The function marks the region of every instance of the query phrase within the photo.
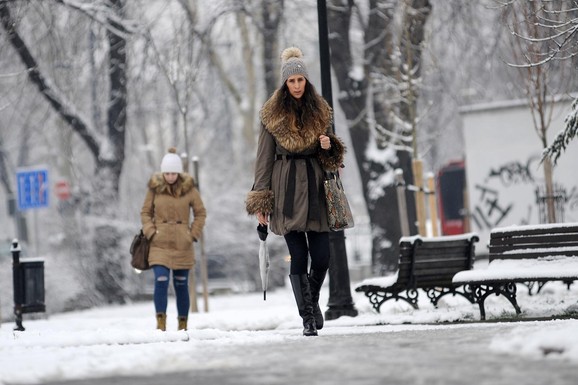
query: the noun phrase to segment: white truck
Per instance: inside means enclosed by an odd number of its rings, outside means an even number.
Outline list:
[[[476,249],[476,254],[480,255],[487,254],[487,245],[491,228],[517,225],[547,223],[546,214],[544,173],[541,161],[542,146],[534,127],[533,119],[527,100],[474,105],[465,107],[460,110],[463,121],[463,132],[465,144],[466,206],[469,231],[476,232],[480,235],[479,245]],[[553,175],[556,222],[578,222],[578,139],[571,143],[554,168]],[[570,111],[572,97],[562,97],[551,100],[552,111],[549,132],[549,144],[564,127],[564,119]]]

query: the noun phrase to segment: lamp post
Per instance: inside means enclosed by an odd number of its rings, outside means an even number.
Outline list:
[[[343,315],[355,317],[358,313],[354,306],[350,289],[350,283],[344,233],[343,231],[330,232],[330,256],[331,254],[329,269],[329,292],[328,309],[325,313],[325,318],[328,320],[336,319]],[[331,107],[333,107],[332,98],[330,55],[328,35],[326,0],[317,0],[320,57],[322,94]],[[335,133],[335,127],[331,128]]]

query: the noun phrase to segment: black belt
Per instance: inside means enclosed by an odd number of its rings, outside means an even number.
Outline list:
[[[165,220],[161,223],[170,224],[182,224],[182,221],[167,221]]]
[[[289,171],[287,189],[284,202],[283,213],[287,217],[292,218],[295,192],[296,168],[294,160],[302,159],[306,161],[306,167],[308,182],[308,218],[320,220],[320,216],[319,195],[315,178],[315,174],[311,160],[317,157],[315,154],[306,155],[296,154],[276,154],[276,160],[292,160]]]
[[[304,154],[276,154],[275,160],[285,160],[304,159],[311,159],[316,157],[316,154],[302,155]]]

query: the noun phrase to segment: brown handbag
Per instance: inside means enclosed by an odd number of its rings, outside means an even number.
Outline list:
[[[150,269],[150,266],[148,261],[149,249],[149,241],[141,229],[139,233],[135,236],[131,244],[130,249],[130,253],[132,257],[131,262],[131,266],[136,269],[142,271]]]
[[[354,222],[348,201],[346,197],[340,177],[337,173],[329,172],[325,172],[324,184],[324,188],[327,208],[329,228],[333,231],[340,231],[354,226]]]

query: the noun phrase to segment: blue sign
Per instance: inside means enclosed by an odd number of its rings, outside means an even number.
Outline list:
[[[47,207],[49,203],[49,195],[48,172],[46,169],[40,169],[38,170],[25,170],[17,172],[18,202],[18,208],[20,212],[28,209]]]

